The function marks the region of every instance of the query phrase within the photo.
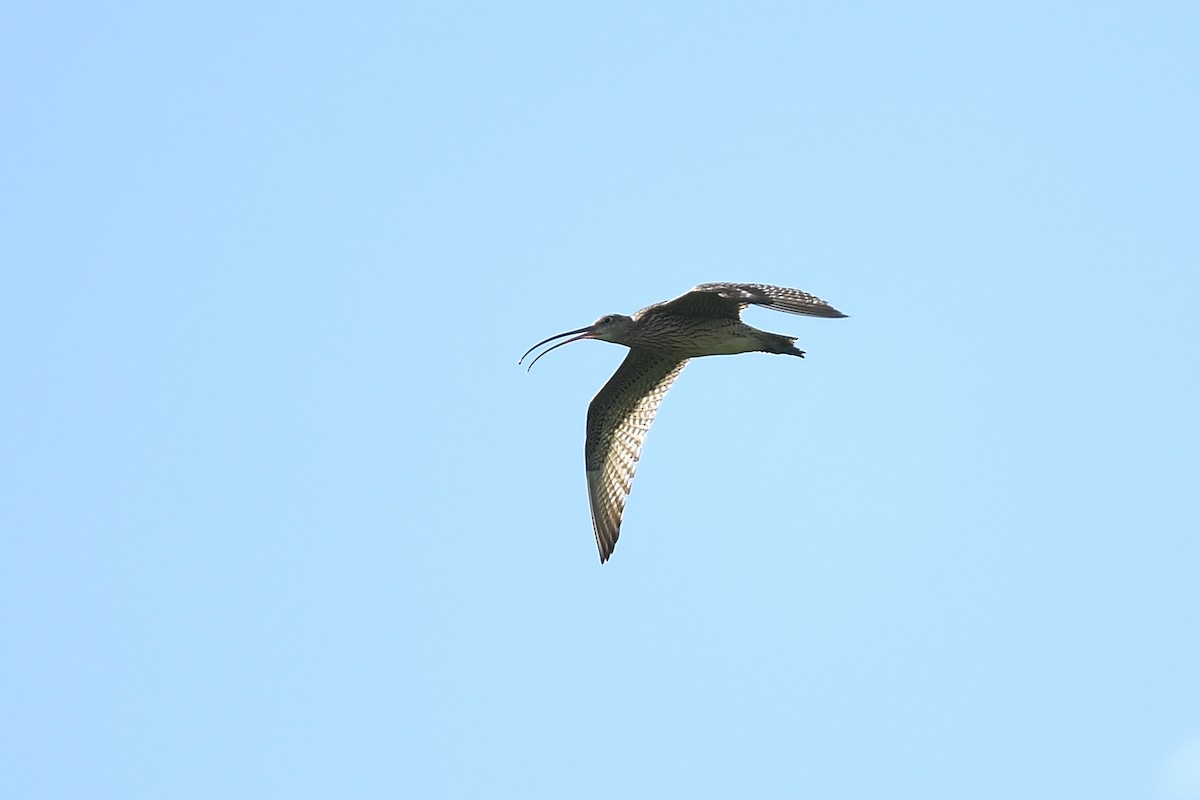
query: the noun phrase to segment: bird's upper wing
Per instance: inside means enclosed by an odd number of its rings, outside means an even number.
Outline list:
[[[619,368],[591,402],[588,410],[585,461],[595,536],[602,564],[610,558],[618,538],[622,515],[644,440],[661,401],[687,361],[636,349],[631,350]]]
[[[759,284],[727,283],[705,283],[674,299],[650,308],[663,309],[682,314],[735,318],[747,305],[752,304],[791,313],[830,318],[838,318],[847,316],[818,297],[796,289]]]

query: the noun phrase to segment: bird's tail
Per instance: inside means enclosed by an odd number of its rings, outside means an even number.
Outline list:
[[[792,355],[804,358],[805,352],[795,346],[796,338],[777,334],[765,334],[763,343],[764,345],[763,351],[768,353]]]

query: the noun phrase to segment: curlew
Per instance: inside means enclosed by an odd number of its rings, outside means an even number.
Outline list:
[[[544,350],[529,365],[557,347],[583,339],[596,339],[626,345],[631,351],[589,405],[585,449],[585,465],[594,532],[602,564],[610,558],[618,539],[623,511],[646,434],[664,396],[689,359],[700,356],[763,352],[804,357],[792,337],[761,331],[741,321],[740,314],[750,304],[796,314],[830,318],[847,316],[816,296],[794,289],[759,284],[705,283],[676,298],[648,306],[630,316],[608,313],[589,326],[552,336],[534,345],[519,359],[521,364],[536,348],[562,337],[571,337]]]

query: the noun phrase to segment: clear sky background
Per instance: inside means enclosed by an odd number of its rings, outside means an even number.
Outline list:
[[[0,370],[0,622],[0,795],[10,798],[429,797],[1200,798],[1200,5],[1193,2],[823,3],[8,3],[0,16]],[[818,293],[852,317],[828,321],[750,310],[751,324],[799,337],[805,361],[758,354],[693,361],[666,399],[648,441],[613,561],[597,563],[581,462],[586,405],[623,357],[622,347],[586,341],[553,353],[528,374],[516,359],[533,341],[718,280],[776,283]]]

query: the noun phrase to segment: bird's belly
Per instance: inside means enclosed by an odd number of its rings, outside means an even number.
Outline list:
[[[716,338],[709,342],[695,342],[696,356],[710,355],[737,354],[756,351],[762,349],[762,343],[754,338],[742,336]]]
[[[754,335],[754,331],[731,327],[718,329],[701,329],[691,331],[683,347],[689,357],[709,355],[736,354],[750,352],[762,349],[763,344],[760,338]]]

